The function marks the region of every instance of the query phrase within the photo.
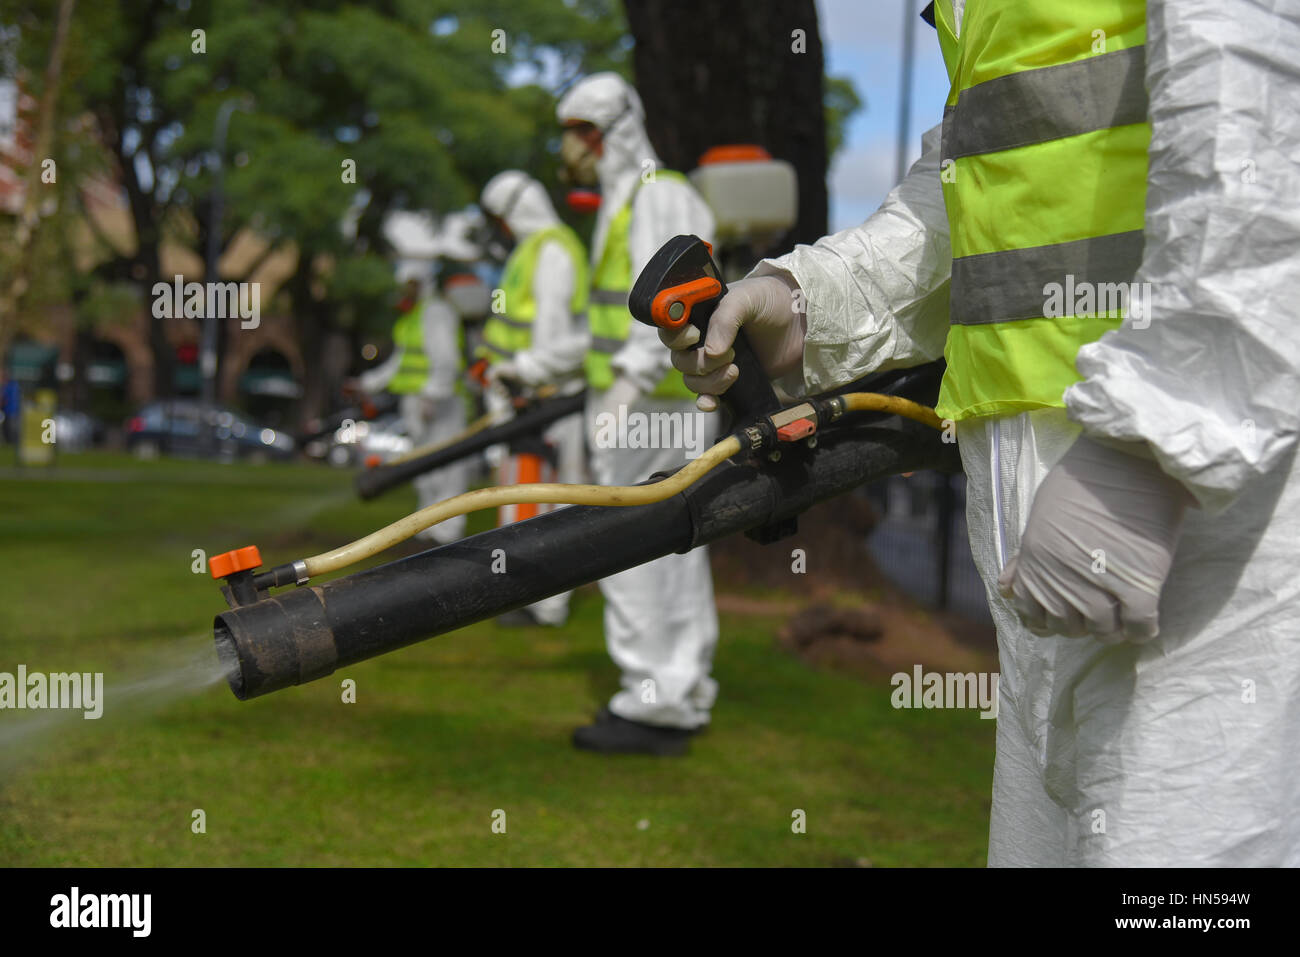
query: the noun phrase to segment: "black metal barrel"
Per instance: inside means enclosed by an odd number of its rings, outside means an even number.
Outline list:
[[[847,425],[824,432],[814,453],[803,446],[788,446],[779,464],[724,464],[684,492],[657,504],[632,507],[567,507],[317,586],[301,588],[217,615],[214,635],[236,697],[247,699],[326,676],[338,668],[483,620],[672,553],[683,552],[732,534],[778,524],[824,500],[895,473],[932,468],[950,472],[961,468],[955,447],[935,431],[906,422],[900,426]]]
[[[585,402],[585,391],[574,394],[544,400],[503,424],[482,430],[452,445],[403,462],[368,469],[358,474],[355,480],[355,488],[360,498],[367,500],[422,475],[468,457],[498,443],[507,443],[522,437],[541,433],[546,426],[565,417],[582,412]]]

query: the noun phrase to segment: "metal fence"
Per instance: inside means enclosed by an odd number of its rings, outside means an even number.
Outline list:
[[[902,590],[929,607],[958,613],[979,621],[990,621],[984,586],[973,563],[966,523],[965,477],[926,471],[915,473],[909,477],[895,476],[868,487],[867,494],[883,518],[869,536],[868,547],[881,570]]]

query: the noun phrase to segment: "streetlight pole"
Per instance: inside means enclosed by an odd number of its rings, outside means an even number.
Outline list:
[[[221,104],[214,123],[213,144],[215,163],[205,263],[205,282],[219,282],[218,266],[221,244],[221,230],[224,202],[223,188],[224,176],[224,155],[230,118],[235,110],[248,111],[251,107],[249,100],[243,97],[231,97]],[[217,347],[219,330],[216,317],[205,307],[201,334],[200,367],[202,384],[201,401],[205,427],[216,402]],[[203,435],[209,452],[215,452],[215,430],[205,429]]]
[[[902,51],[899,113],[895,183],[901,182],[907,171],[908,143],[910,132],[910,118],[916,22],[917,18],[913,0],[903,0],[904,37]]]

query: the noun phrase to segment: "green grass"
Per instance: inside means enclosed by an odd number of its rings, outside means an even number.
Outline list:
[[[839,865],[979,865],[985,857],[993,728],[971,711],[894,711],[887,687],[813,670],[775,647],[775,620],[724,616],[715,672],[722,689],[712,725],[685,759],[609,758],[575,752],[567,738],[616,688],[616,673],[603,650],[598,592],[580,590],[565,630],[504,630],[486,622],[353,667],[309,685],[241,704],[222,683],[188,695],[145,694],[131,707],[111,689],[208,647],[211,616],[224,606],[210,578],[190,573],[193,548],[216,552],[254,542],[272,563],[301,556],[361,534],[414,507],[409,490],[366,505],[354,500],[347,473],[298,465],[224,466],[168,461],[143,465],[120,456],[64,456],[56,479],[0,478],[0,671],[105,671],[110,693],[101,721],[60,715],[47,733],[27,732],[34,713],[0,710],[0,865]],[[341,702],[340,681],[356,679],[357,703]],[[191,811],[206,812],[206,834],[191,833]],[[807,833],[791,833],[793,810],[806,812]],[[491,830],[496,809],[506,811],[506,834]],[[472,532],[492,522],[484,515],[472,518]]]

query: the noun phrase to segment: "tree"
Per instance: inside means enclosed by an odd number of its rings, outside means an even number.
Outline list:
[[[742,5],[711,0],[625,0],[627,18],[635,43],[634,62],[637,86],[646,108],[648,132],[663,161],[675,169],[692,169],[708,147],[730,143],[758,143],[776,158],[792,162],[798,174],[798,222],[775,246],[782,252],[797,243],[813,243],[827,232],[828,111],[833,120],[841,120],[860,104],[847,80],[837,80],[827,89],[814,0],[751,0]],[[838,125],[832,130],[838,145]]]
[[[266,255],[285,248],[297,252],[296,268],[283,287],[307,353],[306,414],[325,397],[321,353],[327,336],[351,332],[380,317],[392,284],[382,224],[393,209],[448,211],[470,202],[488,176],[510,165],[545,169],[552,159],[554,89],[579,72],[623,66],[628,51],[616,1],[483,0],[467,14],[452,0],[381,0],[363,5],[327,0],[102,0],[79,7],[72,26],[60,103],[61,115],[94,117],[95,135],[126,195],[134,233],[132,248],[122,250],[105,241],[97,277],[107,283],[130,282],[149,291],[161,277],[161,245],[168,240],[200,251],[206,246],[214,163],[213,120],[231,96],[252,102],[251,111],[233,116],[225,153],[227,202],[220,247],[250,226],[268,241]],[[0,17],[24,28],[23,55],[34,68],[48,47],[56,0],[27,0]],[[157,386],[165,392],[171,384],[172,357],[161,319],[150,319]],[[221,279],[247,279],[260,260],[240,275]]]

